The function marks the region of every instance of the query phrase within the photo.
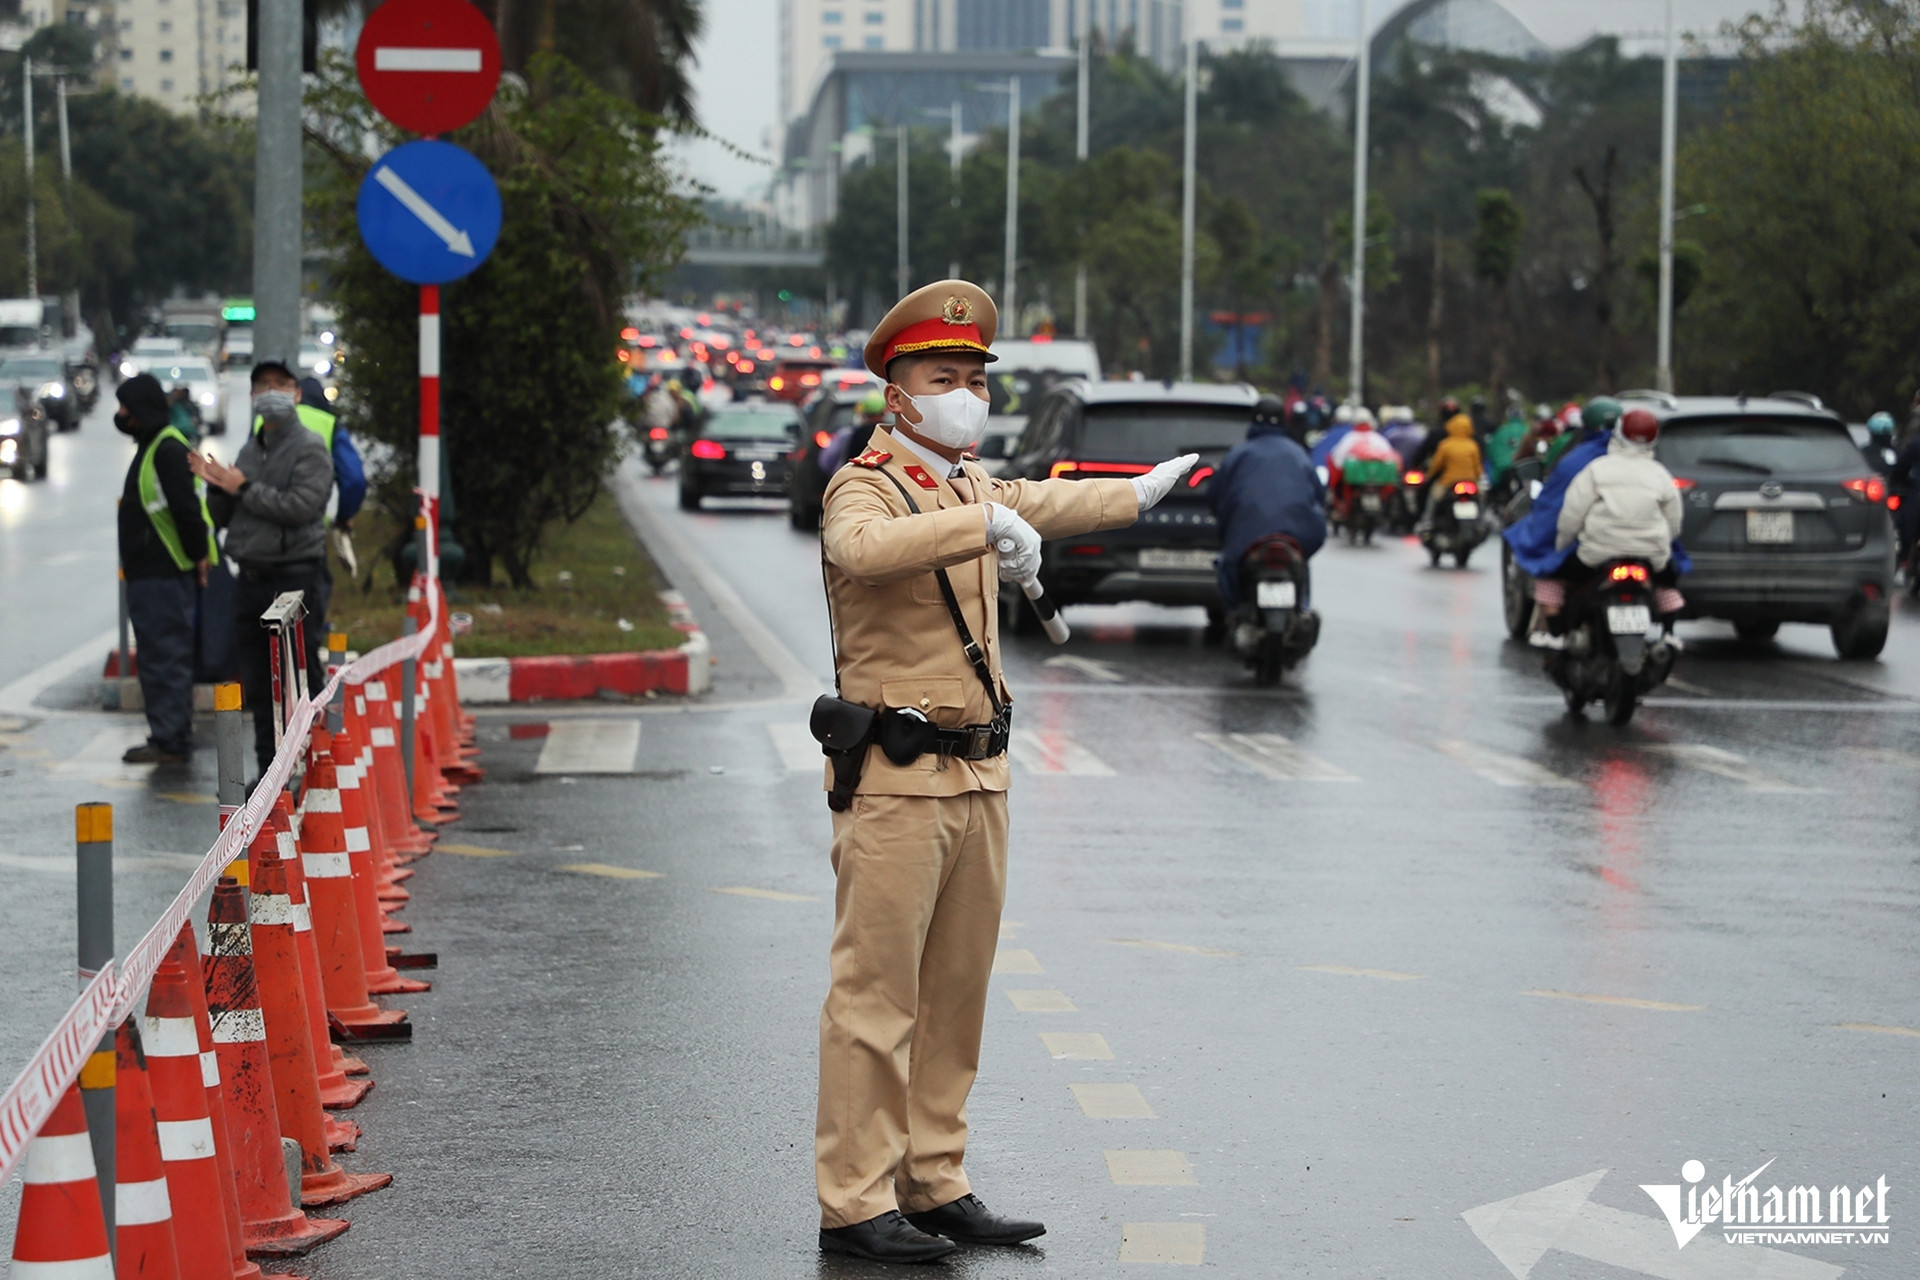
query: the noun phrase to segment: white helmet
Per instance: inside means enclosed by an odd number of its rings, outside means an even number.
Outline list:
[[[1342,404],[1335,409],[1333,416],[1333,421],[1336,425],[1341,424],[1351,424],[1355,418],[1354,410],[1351,405]]]

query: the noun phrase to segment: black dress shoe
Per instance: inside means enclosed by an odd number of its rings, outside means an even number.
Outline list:
[[[907,1221],[922,1231],[947,1237],[962,1244],[995,1245],[1015,1245],[1045,1234],[1045,1226],[1039,1222],[1002,1217],[993,1213],[974,1195],[968,1194],[953,1202],[924,1212],[907,1215]]]
[[[840,1253],[875,1261],[906,1263],[927,1263],[943,1258],[958,1247],[953,1241],[917,1228],[897,1211],[893,1210],[862,1222],[839,1228],[822,1228],[819,1233],[820,1248],[826,1252]]]

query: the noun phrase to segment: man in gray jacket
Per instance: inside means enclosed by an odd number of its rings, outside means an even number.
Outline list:
[[[318,653],[324,631],[321,584],[325,552],[325,513],[334,482],[333,463],[325,443],[296,417],[295,376],[283,363],[266,361],[254,366],[251,377],[253,417],[259,424],[231,467],[199,453],[193,456],[193,471],[210,485],[209,506],[217,525],[227,528],[225,551],[238,580],[235,596],[235,642],[244,694],[253,711],[257,760],[263,772],[271,761],[275,746],[271,698],[270,639],[259,618],[279,594],[303,591],[309,614],[303,626],[310,688],[317,691],[323,679]]]

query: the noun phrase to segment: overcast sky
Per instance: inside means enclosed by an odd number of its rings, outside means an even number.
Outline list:
[[[771,159],[777,134],[777,60],[778,0],[705,0],[707,34],[698,48],[699,65],[694,74],[700,120],[710,132],[747,151]],[[1652,34],[1663,29],[1666,0],[1505,0],[1508,8],[1550,46],[1575,44],[1599,29],[1628,34]],[[743,160],[711,142],[675,143],[672,154],[691,176],[715,188],[723,198],[751,198],[763,192],[772,167]],[[1681,28],[1706,34],[1758,8],[1771,8],[1771,0],[1674,0]],[[1371,12],[1384,18],[1394,7],[1384,0],[1373,0]]]

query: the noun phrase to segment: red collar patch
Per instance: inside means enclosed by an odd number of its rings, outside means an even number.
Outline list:
[[[914,463],[903,468],[905,474],[923,488],[928,489],[937,489],[938,481],[928,473],[924,467]]]

